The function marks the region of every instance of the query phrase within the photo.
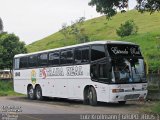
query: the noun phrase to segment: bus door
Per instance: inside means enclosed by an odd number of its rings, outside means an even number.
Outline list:
[[[105,57],[105,59],[99,60],[91,64],[91,77],[92,81],[98,82],[94,84],[97,84],[97,90],[95,90],[99,93],[96,95],[100,95],[97,97],[102,100],[100,101],[106,100],[109,96],[109,89],[108,84],[111,80],[112,75],[111,74],[111,65],[108,58],[107,57],[107,61]]]

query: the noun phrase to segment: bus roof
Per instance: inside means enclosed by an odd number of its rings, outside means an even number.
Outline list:
[[[87,45],[98,44],[125,44],[136,45],[138,45],[131,42],[118,41],[110,40],[105,40],[107,41],[104,40],[102,41],[96,41],[90,42],[79,44],[69,46],[56,48],[42,51],[35,52],[31,53],[23,54],[18,54],[14,56],[15,58],[19,57],[32,55],[42,53],[54,51],[59,50],[70,48],[74,47],[78,47]]]

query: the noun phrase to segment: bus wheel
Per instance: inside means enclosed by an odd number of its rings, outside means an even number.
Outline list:
[[[121,105],[125,105],[126,103],[126,101],[119,101],[117,102]]]
[[[97,95],[95,89],[92,87],[90,87],[88,91],[88,94],[89,104],[93,106],[97,105]]]
[[[41,87],[39,86],[37,86],[36,89],[36,96],[37,100],[43,100],[42,91]]]
[[[34,91],[33,86],[29,86],[27,91],[27,95],[30,100],[34,100],[35,98],[35,89]]]

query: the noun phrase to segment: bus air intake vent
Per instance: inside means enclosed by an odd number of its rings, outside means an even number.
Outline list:
[[[141,94],[129,94],[131,95],[126,95],[124,98],[125,100],[129,100],[138,99],[140,95]]]

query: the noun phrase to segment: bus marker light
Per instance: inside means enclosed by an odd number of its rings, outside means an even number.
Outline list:
[[[124,89],[112,89],[112,93],[124,92]]]

